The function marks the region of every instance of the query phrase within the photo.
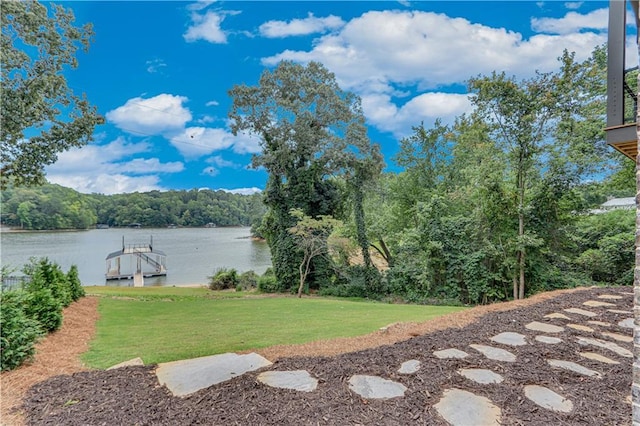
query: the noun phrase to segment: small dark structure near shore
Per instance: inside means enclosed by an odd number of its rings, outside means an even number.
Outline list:
[[[166,254],[159,250],[153,249],[153,237],[150,237],[150,244],[133,244],[125,245],[124,236],[122,242],[122,249],[109,254],[106,259],[106,280],[134,279],[134,286],[143,286],[143,277],[166,276],[167,272],[166,263]]]

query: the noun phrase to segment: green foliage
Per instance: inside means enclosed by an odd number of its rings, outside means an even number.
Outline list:
[[[31,318],[24,312],[24,300],[25,294],[20,291],[8,291],[0,293],[0,369],[3,371],[14,369],[33,356],[35,352],[35,344],[37,340],[43,333],[38,321]]]
[[[284,287],[279,283],[275,275],[273,268],[268,268],[263,275],[258,278],[257,286],[259,291],[266,293],[276,293],[285,291]]]
[[[72,301],[72,293],[66,276],[57,263],[52,263],[46,258],[37,259],[32,258],[30,264],[24,266],[23,271],[25,274],[31,277],[31,281],[27,284],[26,288],[28,292],[33,292],[45,289],[49,291],[54,299],[63,307],[69,306]]]
[[[256,289],[258,285],[259,276],[252,270],[243,273],[239,275],[238,279],[238,283],[236,287],[236,291],[246,291]]]
[[[265,210],[262,194],[245,195],[233,194],[223,191],[200,190],[182,191],[175,191],[106,195],[95,194],[87,195],[57,185],[48,184],[37,187],[27,188],[9,188],[2,192],[3,221],[6,225],[36,230],[53,229],[86,229],[99,223],[111,226],[127,226],[132,223],[139,223],[146,227],[165,227],[172,224],[178,226],[204,226],[211,223],[217,226],[244,226],[255,225],[261,221]]]
[[[38,322],[43,331],[50,332],[57,330],[62,324],[62,306],[59,300],[54,297],[50,289],[46,288],[37,288],[27,292],[24,299],[24,313],[30,318]]]
[[[358,169],[372,171],[371,177],[382,168],[378,147],[370,143],[366,131],[365,121],[359,98],[352,93],[341,90],[333,74],[318,62],[311,62],[304,66],[290,61],[283,61],[274,70],[264,70],[257,86],[237,85],[228,92],[234,102],[229,113],[233,134],[245,132],[254,134],[261,139],[262,152],[253,158],[253,167],[263,167],[269,174],[265,195],[265,203],[269,210],[260,228],[270,247],[275,274],[280,285],[288,291],[301,288],[299,267],[306,263],[305,252],[296,245],[294,235],[288,231],[297,223],[288,213],[297,208],[305,215],[314,218],[325,216],[338,217],[345,202],[333,176],[355,177],[362,180],[365,174]],[[303,284],[311,288],[318,288],[331,279],[331,270],[325,257],[313,256],[305,268]]]
[[[209,288],[212,290],[216,290],[235,289],[239,283],[239,279],[238,275],[237,270],[233,269],[223,268],[218,268],[214,273],[214,275],[209,277]]]
[[[0,187],[4,189],[10,181],[17,185],[29,185],[44,183],[43,167],[57,161],[57,154],[73,147],[81,147],[91,140],[95,126],[104,122],[94,106],[90,105],[84,96],[77,96],[67,84],[66,75],[70,68],[77,68],[76,54],[79,49],[87,50],[93,34],[90,24],[78,28],[73,25],[75,19],[71,10],[53,4],[50,9],[36,1],[3,2],[1,18],[2,27],[1,42],[2,51],[1,86],[3,112],[0,116]]]
[[[78,269],[76,265],[72,265],[66,275],[66,282],[68,286],[69,293],[72,301],[76,301],[85,296],[85,291],[81,283],[79,278]]]

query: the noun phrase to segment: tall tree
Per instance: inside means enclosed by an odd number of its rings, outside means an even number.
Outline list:
[[[57,161],[57,154],[68,149],[85,145],[90,141],[95,126],[102,123],[103,119],[84,97],[75,94],[68,85],[64,74],[68,69],[78,67],[76,55],[79,48],[88,49],[93,32],[90,24],[79,27],[73,25],[75,19],[72,11],[56,5],[51,5],[51,12],[36,0],[2,2],[1,19],[2,32],[0,41],[2,108],[0,119],[0,187],[4,188],[11,180],[17,185],[30,185],[44,183],[43,167]]]
[[[513,299],[524,298],[527,248],[538,245],[539,241],[535,234],[529,230],[526,221],[527,211],[530,207],[530,192],[538,170],[536,163],[541,156],[543,143],[551,131],[547,125],[555,114],[556,99],[551,74],[538,74],[533,78],[519,82],[512,78],[507,78],[505,74],[494,73],[490,76],[471,79],[469,85],[473,94],[472,101],[477,108],[478,112],[491,126],[494,136],[509,154],[510,168],[514,182],[514,206],[517,224],[515,259],[515,270],[518,272],[513,275]]]
[[[233,133],[247,132],[261,138],[262,152],[253,158],[253,167],[264,167],[269,174],[265,195],[265,202],[269,209],[263,229],[271,250],[275,274],[284,289],[294,289],[297,281],[298,270],[303,254],[297,247],[289,230],[296,223],[289,213],[293,209],[300,209],[303,214],[314,218],[323,215],[337,216],[341,203],[338,189],[330,178],[352,168],[354,159],[366,158],[371,151],[359,98],[353,94],[342,90],[331,73],[319,63],[311,62],[305,66],[284,60],[273,71],[265,70],[256,86],[239,85],[232,88],[229,93],[233,100],[230,115]],[[310,286],[317,286],[327,279],[330,272],[326,258],[316,257],[310,267]]]

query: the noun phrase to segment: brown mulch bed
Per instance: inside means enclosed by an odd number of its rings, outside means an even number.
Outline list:
[[[175,425],[196,424],[219,425],[371,425],[446,424],[433,407],[441,398],[445,389],[459,388],[487,397],[502,409],[502,425],[631,425],[631,406],[629,402],[632,358],[625,358],[602,349],[580,346],[575,337],[586,336],[609,340],[599,332],[607,331],[632,336],[632,330],[616,325],[633,314],[610,313],[606,307],[586,307],[581,304],[602,294],[622,295],[624,300],[614,301],[617,309],[632,311],[633,302],[632,289],[628,288],[596,288],[546,293],[528,300],[481,307],[422,324],[396,325],[363,338],[337,340],[297,346],[269,348],[258,352],[275,361],[269,370],[307,370],[320,381],[318,390],[308,393],[267,387],[256,380],[256,371],[181,398],[172,396],[156,379],[153,366],[129,367],[107,371],[85,371],[55,376],[31,386],[23,402],[27,423],[35,425]],[[544,315],[571,307],[583,308],[598,313],[594,320],[613,324],[609,326],[586,324],[587,318],[568,313],[575,323],[592,327],[596,332],[587,332],[566,328],[556,335],[564,340],[556,345],[538,343],[533,338],[539,334],[523,327],[531,321],[550,322],[561,326],[566,320],[545,320]],[[408,389],[404,397],[385,400],[365,400],[349,390],[348,381],[353,374],[378,375],[404,384]],[[543,409],[524,397],[523,385],[536,384],[549,387],[572,401],[575,409],[565,414]],[[488,368],[504,376],[503,383],[486,385],[477,384],[457,374],[458,368]],[[515,363],[499,362],[488,359],[467,346],[474,343],[503,347],[518,356]],[[602,378],[591,378],[548,366],[547,358],[572,361],[602,373]],[[507,330],[525,334],[530,345],[507,347],[490,342],[491,337]],[[466,351],[470,355],[465,359],[440,360],[434,357],[432,352],[453,347]],[[422,363],[420,370],[413,375],[401,375],[397,371],[401,363],[414,358]],[[612,365],[586,359],[577,354],[582,351],[597,352],[616,360],[620,364]],[[615,342],[630,351],[633,343]]]

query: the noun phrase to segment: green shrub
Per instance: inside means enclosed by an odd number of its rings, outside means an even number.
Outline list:
[[[32,319],[27,316],[23,309],[23,301],[25,293],[18,291],[8,291],[0,294],[0,368],[2,371],[14,369],[33,356],[35,352],[35,344],[37,339],[44,334],[37,321]]]
[[[284,288],[279,284],[277,279],[275,275],[271,274],[266,274],[258,277],[258,290],[265,293],[275,293],[284,291]]]
[[[62,304],[52,295],[51,290],[45,288],[41,288],[32,291],[28,291],[24,298],[24,313],[30,318],[38,322],[43,331],[48,332],[57,330],[62,325]]]
[[[213,276],[208,277],[209,279],[209,288],[213,290],[235,289],[239,282],[237,271],[234,269],[220,268],[216,270]]]
[[[46,289],[50,290],[52,296],[64,307],[69,306],[73,299],[70,293],[66,275],[62,271],[59,265],[51,262],[46,257],[41,259],[31,258],[29,263],[23,269],[24,273],[32,277],[31,281],[26,288],[27,292],[31,292],[42,289]]]
[[[239,276],[238,281],[236,288],[237,291],[244,291],[251,290],[256,288],[258,284],[258,280],[259,276],[252,270],[243,273]]]
[[[72,265],[67,273],[66,278],[68,288],[72,301],[76,301],[85,296],[85,291],[81,284],[78,273],[78,269],[76,265]]]

